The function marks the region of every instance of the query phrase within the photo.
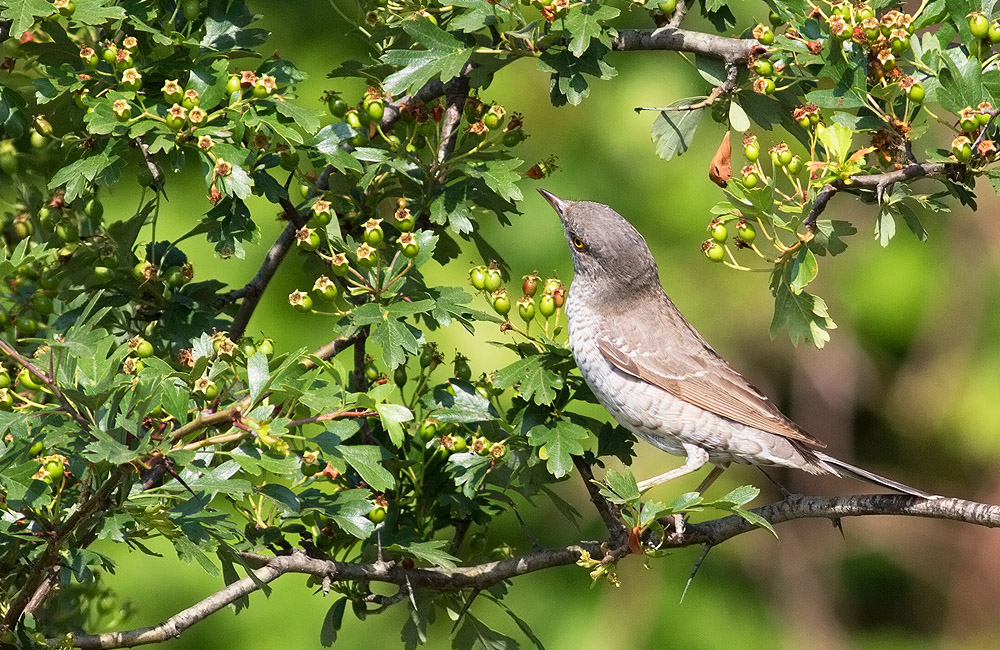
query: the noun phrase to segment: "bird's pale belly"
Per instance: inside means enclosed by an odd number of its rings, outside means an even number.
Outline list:
[[[787,440],[726,419],[677,398],[656,386],[624,373],[608,361],[600,351],[591,333],[594,328],[581,320],[570,299],[567,311],[570,332],[569,341],[577,364],[584,378],[599,401],[620,424],[651,444],[671,454],[685,456],[684,443],[696,445],[706,450],[713,463],[747,463],[804,468],[809,465]]]

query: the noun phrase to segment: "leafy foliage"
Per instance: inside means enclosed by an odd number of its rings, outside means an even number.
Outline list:
[[[231,584],[246,570],[242,553],[281,554],[297,549],[319,558],[447,569],[516,553],[504,540],[487,547],[486,527],[502,513],[547,499],[571,519],[579,514],[550,490],[579,463],[631,462],[633,437],[625,430],[581,413],[594,399],[576,371],[561,325],[566,286],[528,274],[520,301],[502,285],[510,270],[483,235],[483,223],[510,224],[526,182],[553,172],[551,160],[529,166],[512,152],[527,135],[521,114],[477,99],[499,68],[526,57],[550,78],[551,103],[579,105],[595,80],[616,76],[607,54],[622,46],[616,24],[622,10],[609,2],[428,2],[413,6],[362,1],[370,51],[366,60],[340,62],[331,79],[357,78],[373,84],[362,98],[327,92],[322,116],[295,92],[304,75],[292,62],[265,53],[268,34],[242,0],[0,0],[12,71],[0,88],[0,199],[4,203],[0,336],[7,367],[0,372],[0,643],[22,647],[125,622],[128,610],[79,606],[115,597],[100,578],[114,563],[89,547],[107,539],[150,554],[150,539],[167,540],[182,559]],[[738,269],[767,268],[776,307],[771,330],[821,347],[835,326],[823,298],[808,293],[824,256],[844,253],[855,224],[818,218],[831,192],[853,192],[874,205],[875,236],[884,247],[894,236],[900,219],[923,240],[922,214],[945,211],[947,196],[975,206],[972,178],[983,173],[998,188],[994,122],[1000,82],[988,38],[972,38],[968,15],[978,2],[928,2],[917,15],[838,2],[814,11],[798,0],[775,0],[778,36],[759,27],[743,30],[761,41],[721,39],[744,54],[700,52],[693,64],[709,88],[660,111],[651,128],[655,149],[664,160],[686,152],[706,114],[744,134],[745,167],[725,185],[710,227],[729,226],[733,237],[701,244],[710,258]],[[338,594],[320,627],[320,642],[333,644],[348,608],[361,619],[394,603],[412,610],[402,636],[410,647],[426,641],[426,629],[442,611],[455,620],[454,647],[513,648],[519,641],[477,618],[476,589],[410,590],[389,603],[364,581],[338,580],[327,586]],[[309,313],[336,337],[329,350],[275,352],[271,340],[244,336],[248,319],[286,250],[294,247],[316,282],[289,295],[290,308]],[[747,486],[713,501],[691,492],[666,503],[643,501],[631,472],[608,470],[600,489],[634,535],[663,534],[662,518],[715,508],[769,529],[768,523],[744,507],[758,494]],[[213,243],[218,258],[243,257],[259,240],[259,218],[278,212],[287,226],[257,278],[241,288],[227,288],[207,271],[217,261],[189,259],[181,246],[192,237]],[[481,337],[498,329],[510,357],[503,366],[475,377],[461,353],[447,359],[426,334],[458,324]],[[453,263],[464,246],[484,258],[471,274],[474,291],[428,282],[428,269]],[[194,217],[176,241],[157,239],[159,208],[170,199],[184,201]],[[133,214],[105,215],[101,197],[112,187],[137,181],[142,193]],[[205,199],[177,195],[171,176],[184,169],[202,175]],[[728,35],[736,21],[725,1],[700,2],[703,15]],[[541,644],[494,587],[481,596],[500,605],[529,642]],[[917,193],[903,183],[925,175],[944,183],[939,194]],[[25,612],[40,584],[53,574],[61,587]],[[650,0],[631,4],[660,25],[671,19]],[[929,128],[932,119],[965,131],[949,144]],[[749,129],[786,134],[762,159],[763,144]],[[595,576],[613,577],[613,563],[580,557]],[[932,151],[924,167],[917,139]]]

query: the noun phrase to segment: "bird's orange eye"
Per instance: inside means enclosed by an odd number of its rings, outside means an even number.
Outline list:
[[[577,237],[573,237],[572,242],[574,246],[577,250],[585,250],[586,246],[581,239]]]

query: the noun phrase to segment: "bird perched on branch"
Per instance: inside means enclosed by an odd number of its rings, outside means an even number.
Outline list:
[[[642,491],[714,463],[715,467],[703,483],[700,492],[731,463],[794,468],[814,474],[849,476],[921,498],[934,498],[930,494],[841,461],[820,451],[825,445],[781,413],[771,401],[719,356],[680,313],[659,284],[657,265],[642,235],[616,211],[600,203],[563,200],[544,190],[539,190],[560,217],[573,260],[574,276],[566,306],[570,345],[579,370],[599,401],[620,424],[659,449],[686,458],[684,465],[638,484]]]

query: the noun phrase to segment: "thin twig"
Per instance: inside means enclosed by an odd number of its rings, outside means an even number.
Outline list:
[[[73,405],[65,396],[58,386],[53,377],[42,371],[4,340],[0,338],[0,349],[20,365],[26,369],[48,388],[64,410],[79,424],[86,430],[90,429],[91,424]],[[49,354],[55,354],[51,350]]]
[[[627,543],[628,532],[622,520],[619,510],[601,494],[598,486],[595,482],[591,468],[581,456],[572,456],[574,463],[583,480],[591,500],[602,519],[609,533],[609,538],[613,545],[617,546]]]

